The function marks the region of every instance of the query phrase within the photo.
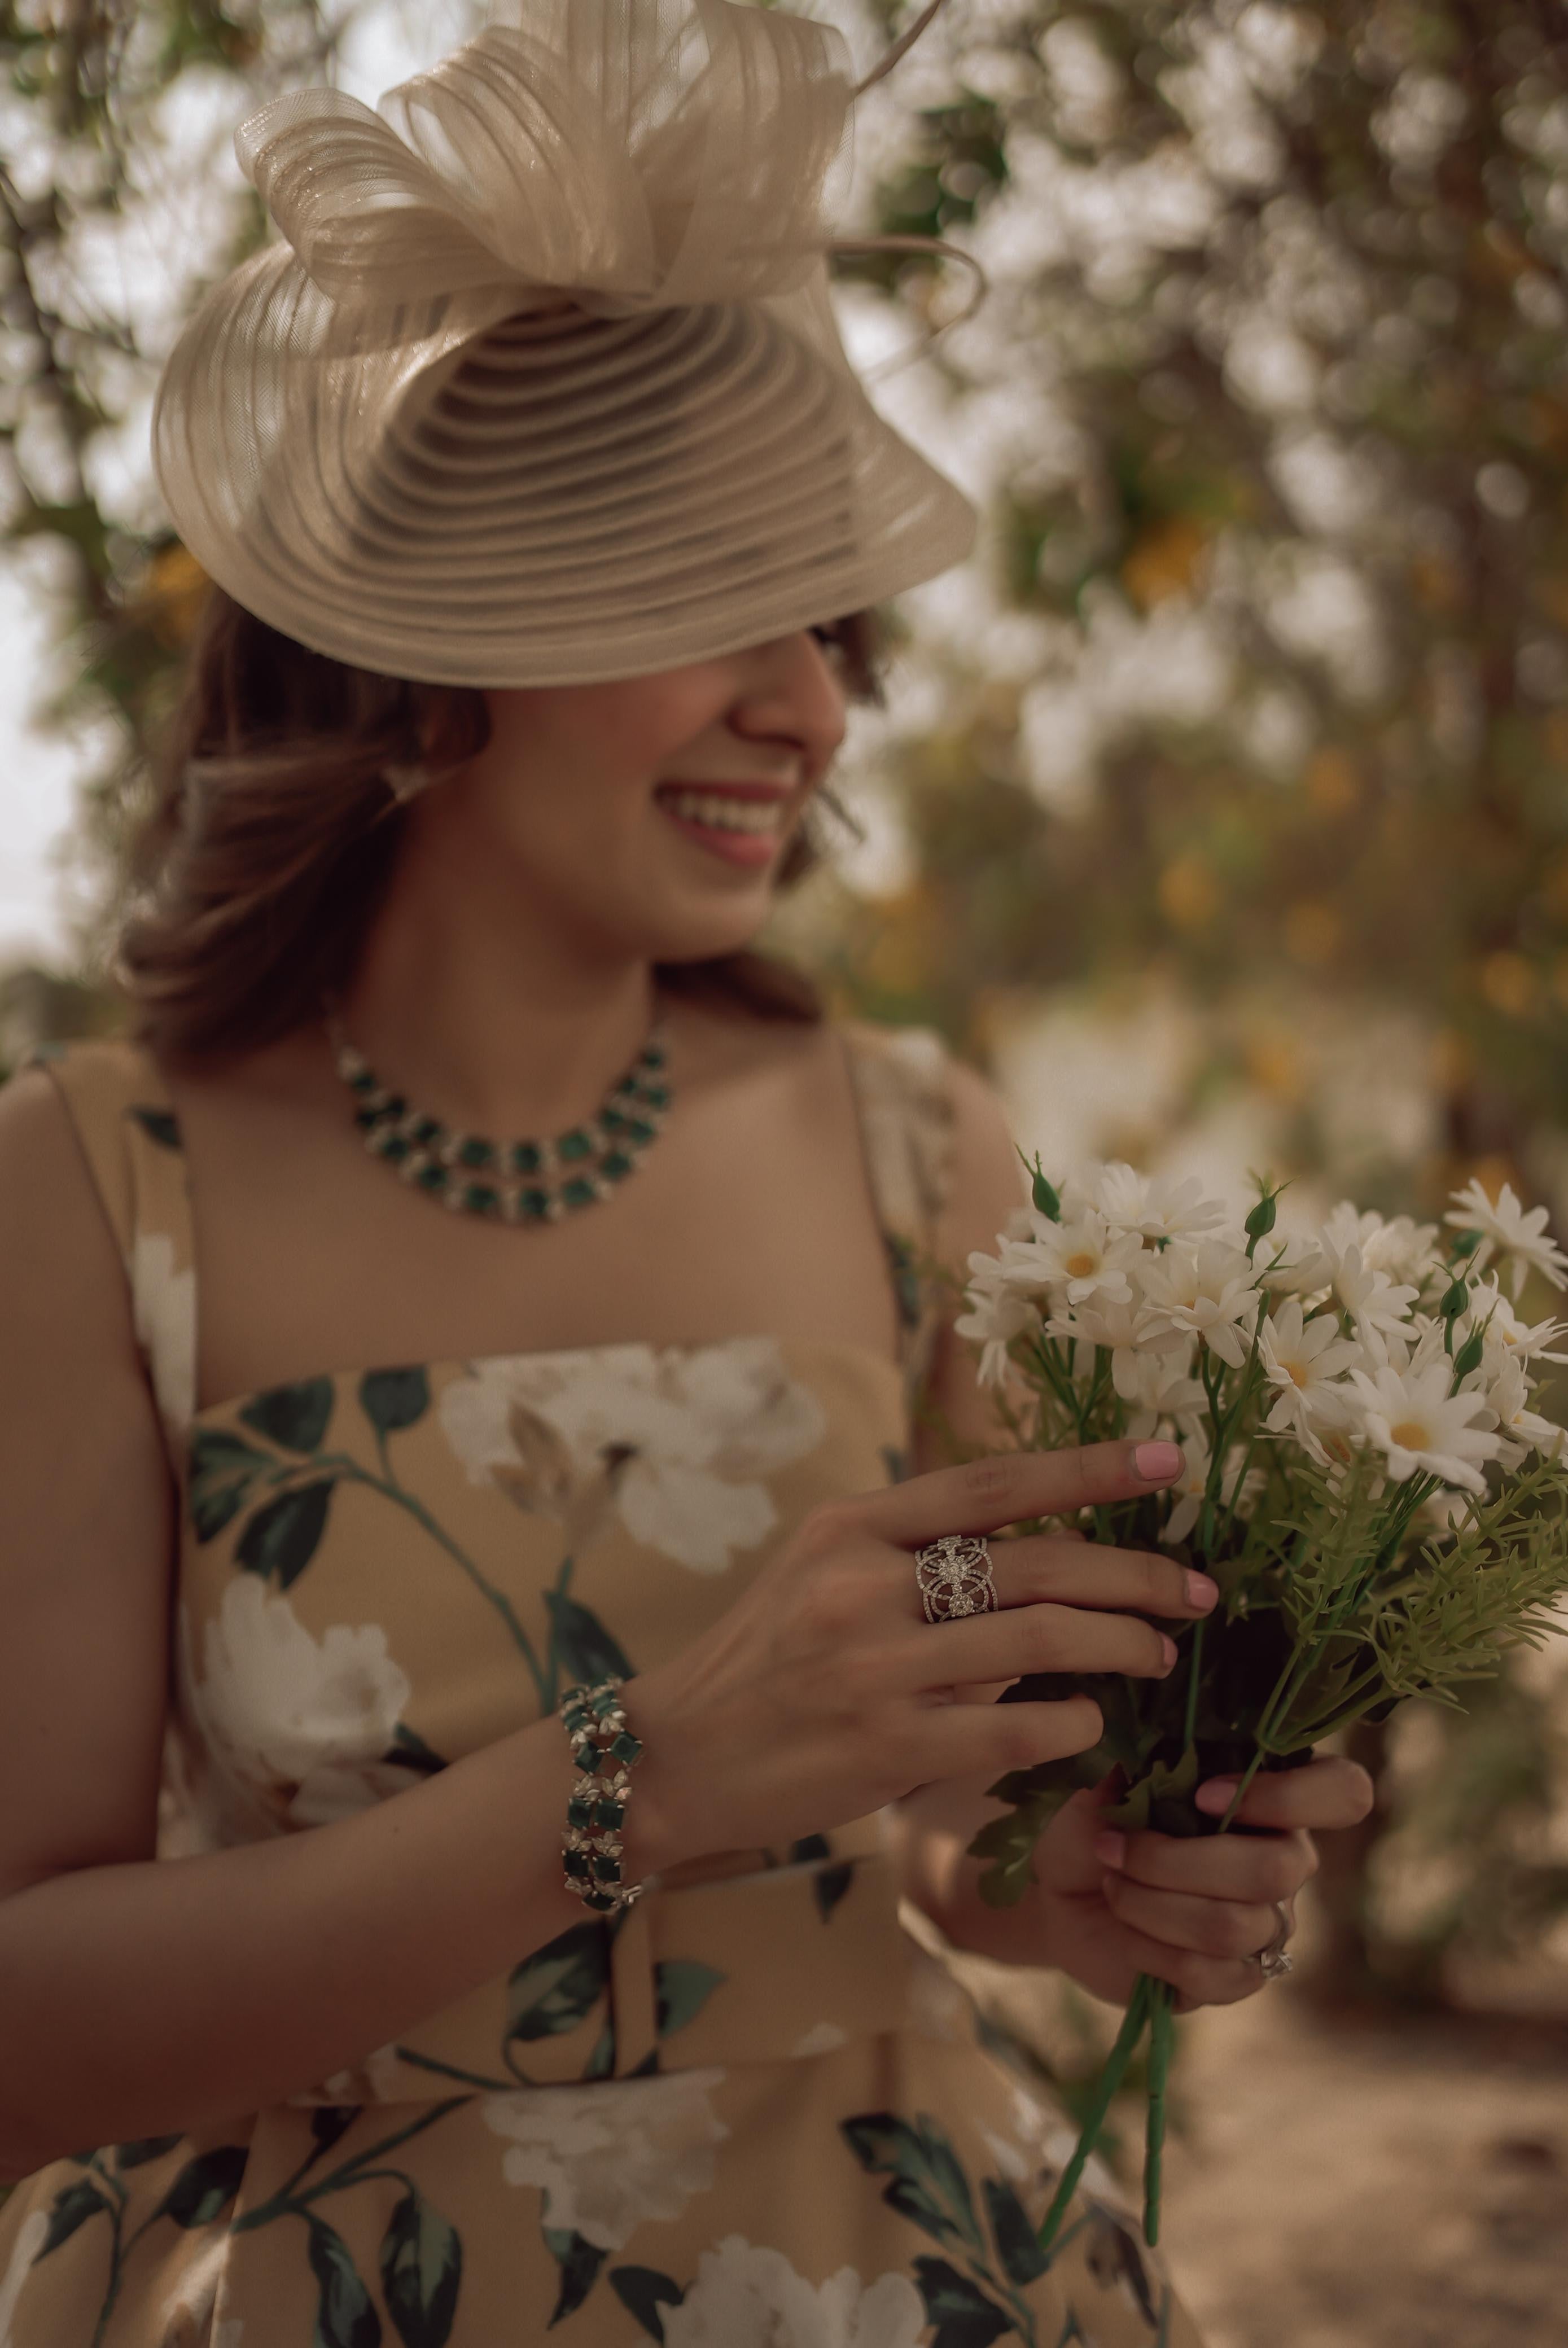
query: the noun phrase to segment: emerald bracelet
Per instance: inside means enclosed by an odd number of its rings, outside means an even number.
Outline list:
[[[565,1885],[592,1910],[614,1914],[632,1905],[645,1887],[624,1882],[622,1835],[630,1786],[630,1770],[645,1748],[630,1729],[619,1700],[620,1679],[610,1677],[590,1687],[579,1685],[566,1692],[560,1711],[579,1775],[568,1801],[563,1861]]]

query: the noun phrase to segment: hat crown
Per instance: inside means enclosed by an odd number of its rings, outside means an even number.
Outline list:
[[[308,276],[344,312],[476,289],[509,289],[522,307],[564,297],[602,314],[750,299],[795,291],[829,243],[825,181],[844,145],[853,87],[846,44],[832,26],[728,0],[514,0],[513,23],[495,24],[428,72],[387,93],[376,112],[335,89],[290,92],[249,118],[235,136],[238,159]]]

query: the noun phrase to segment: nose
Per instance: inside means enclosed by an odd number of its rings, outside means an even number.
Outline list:
[[[746,678],[730,711],[730,726],[748,741],[784,740],[803,753],[814,775],[824,770],[843,741],[846,729],[846,696],[831,648],[804,629],[753,647],[742,657]]]

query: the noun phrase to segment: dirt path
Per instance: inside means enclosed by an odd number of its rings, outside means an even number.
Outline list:
[[[1186,2026],[1181,2081],[1188,2130],[1170,2154],[1166,2246],[1182,2293],[1213,2348],[1563,2348],[1568,2342],[1568,2028],[1538,2023],[1321,2021],[1284,1983],[1238,2009],[1194,2017]]]

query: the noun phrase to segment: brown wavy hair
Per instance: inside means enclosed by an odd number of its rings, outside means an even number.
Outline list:
[[[173,1059],[237,1056],[276,1041],[318,1015],[323,999],[348,983],[387,890],[407,819],[387,781],[387,767],[419,763],[441,771],[475,757],[489,739],[488,705],[478,688],[422,685],[379,675],[310,652],[211,588],[189,649],[183,683],[155,770],[153,803],[131,846],[132,909],[121,931],[119,963],[141,1040]],[[753,951],[659,968],[665,988],[769,1019],[810,1022],[822,1016],[820,996],[803,972]],[[832,624],[851,697],[880,702],[882,641],[875,615],[861,612]],[[820,858],[809,822],[793,839],[779,869],[779,886],[798,883]]]

